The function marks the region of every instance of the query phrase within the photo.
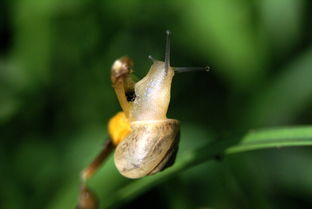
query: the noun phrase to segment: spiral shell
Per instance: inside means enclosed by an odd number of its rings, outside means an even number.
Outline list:
[[[179,137],[179,121],[172,119],[167,119],[165,120],[135,121],[131,123],[131,131],[127,137],[117,146],[114,157],[116,166],[120,173],[126,177],[131,178],[139,178],[153,174],[171,165],[174,161],[178,145]]]

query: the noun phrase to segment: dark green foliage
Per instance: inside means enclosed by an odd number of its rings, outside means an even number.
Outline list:
[[[310,208],[312,204],[312,149],[307,146],[312,144],[312,78],[311,1],[285,0],[265,0],[259,1],[231,0],[188,1],[184,0],[156,1],[128,0],[112,1],[63,1],[57,0],[35,1],[15,1],[3,0],[0,9],[0,167],[1,171],[0,208],[12,209],[37,208],[53,209],[74,208],[78,197],[79,173],[97,154],[107,136],[106,123],[120,108],[110,82],[110,67],[115,59],[127,55],[133,58],[135,72],[140,78],[147,72],[151,63],[146,57],[151,54],[158,59],[164,59],[165,29],[172,30],[171,65],[176,66],[211,66],[211,72],[195,72],[176,75],[173,82],[171,103],[168,116],[182,121],[181,142],[175,165],[157,175],[134,181],[123,178],[117,171],[111,157],[88,184],[99,196],[101,207],[122,208],[162,208],[266,209]],[[263,148],[273,148],[259,151],[243,152]]]

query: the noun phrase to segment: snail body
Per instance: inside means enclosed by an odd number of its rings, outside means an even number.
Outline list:
[[[112,82],[123,111],[112,118],[109,124],[109,132],[112,140],[116,146],[114,157],[115,164],[120,173],[129,178],[139,178],[156,173],[172,164],[175,158],[179,139],[179,122],[174,119],[168,119],[166,116],[170,100],[171,81],[174,75],[174,70],[169,64],[169,54],[166,52],[167,56],[165,62],[152,59],[153,64],[146,76],[136,83],[131,80],[132,67],[133,63],[128,57],[123,57],[114,62],[112,69]],[[132,93],[131,99],[126,97]]]

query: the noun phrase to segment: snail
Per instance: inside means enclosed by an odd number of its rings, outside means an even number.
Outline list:
[[[176,156],[178,146],[180,125],[178,120],[170,119],[166,117],[170,100],[170,94],[172,79],[176,72],[181,72],[201,70],[209,71],[208,67],[187,68],[183,67],[170,67],[170,31],[166,30],[166,40],[165,61],[163,62],[155,59],[151,56],[149,56],[153,63],[149,71],[146,76],[136,83],[132,78],[132,72],[133,62],[127,55],[118,59],[113,63],[111,73],[111,81],[121,107],[123,111],[118,113],[109,120],[108,127],[109,139],[106,143],[102,151],[99,155],[82,173],[82,179],[84,180],[90,177],[102,163],[111,151],[116,147],[114,158],[115,164],[120,173],[127,178],[140,178],[145,176],[154,174],[172,165]]]
[[[113,141],[117,145],[114,156],[115,164],[120,173],[126,177],[131,178],[139,178],[156,173],[169,165],[174,161],[176,153],[179,137],[179,122],[174,119],[168,119],[166,116],[170,100],[170,92],[172,79],[174,75],[174,70],[169,64],[169,46],[167,50],[165,62],[159,61],[152,58],[153,64],[148,73],[143,79],[136,83],[129,79],[129,73],[131,73],[132,61],[127,57],[123,57],[114,63],[112,69],[112,82],[122,108],[123,112],[116,115],[117,118],[112,118],[109,124],[109,132]],[[124,117],[123,121],[127,121],[130,125],[121,126],[113,120],[119,120],[119,117]],[[126,137],[122,140],[115,136],[115,132],[120,132],[125,133]],[[119,128],[124,127],[119,130],[114,129],[115,125]],[[167,38],[167,44],[169,44],[169,32]]]
[[[170,93],[172,80],[175,73],[191,71],[208,71],[210,67],[196,67],[191,68],[170,66],[170,31],[166,30],[166,37],[165,61],[159,61],[149,56],[153,63],[147,75],[136,83],[133,78],[133,62],[128,56],[124,56],[118,59],[113,63],[111,71],[111,81],[122,110],[110,119],[108,126],[109,140],[107,140],[101,152],[89,166],[82,171],[81,175],[82,183],[81,196],[79,202],[78,208],[87,208],[81,205],[91,204],[85,200],[81,198],[87,194],[91,197],[91,192],[87,190],[84,182],[91,177],[111,152],[115,149],[114,161],[119,173],[128,178],[135,179],[154,174],[165,169],[173,164],[175,159],[178,147],[180,129],[180,125],[178,120],[166,118],[167,113],[170,100]]]

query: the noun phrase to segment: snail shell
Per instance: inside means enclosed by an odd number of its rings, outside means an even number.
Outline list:
[[[173,164],[177,152],[179,137],[179,121],[172,119],[167,119],[163,120],[159,120],[137,121],[131,122],[131,128],[132,130],[126,138],[117,146],[114,157],[116,166],[120,173],[126,177],[131,178],[139,178],[153,174]]]

